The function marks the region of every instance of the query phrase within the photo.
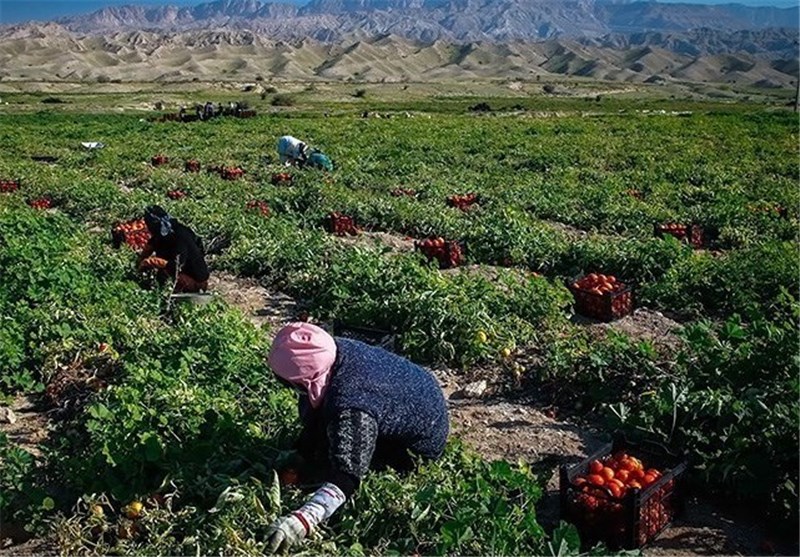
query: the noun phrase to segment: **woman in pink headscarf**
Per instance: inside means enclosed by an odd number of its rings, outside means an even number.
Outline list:
[[[268,359],[269,365],[281,382],[297,389],[301,394],[299,408],[304,427],[297,447],[303,457],[312,458],[315,452],[324,452],[327,462],[326,481],[301,508],[273,522],[268,532],[268,549],[272,552],[288,548],[304,539],[312,530],[329,517],[355,492],[369,468],[389,466],[401,471],[413,470],[416,459],[438,459],[444,450],[449,428],[445,401],[437,381],[427,370],[391,352],[350,339],[333,337],[317,326],[306,323],[292,323],[281,330],[275,338]]]

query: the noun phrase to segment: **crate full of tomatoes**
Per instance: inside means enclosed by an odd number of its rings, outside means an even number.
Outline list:
[[[164,155],[160,154],[152,157],[151,162],[152,166],[156,167],[165,165],[169,163],[169,158]]]
[[[418,240],[414,244],[415,250],[419,251],[425,255],[429,261],[433,260],[437,260],[441,269],[458,267],[462,261],[462,250],[460,244],[454,241],[447,241],[440,237]]]
[[[222,167],[220,170],[220,175],[223,180],[234,181],[240,179],[244,174],[244,170],[238,167]]]
[[[0,180],[0,193],[9,193],[19,190],[20,185],[18,180]]]
[[[575,299],[575,309],[577,313],[595,319],[608,322],[625,316],[633,311],[633,288],[620,281],[612,275],[606,275],[598,273],[591,273],[571,283],[569,287]]]
[[[695,224],[662,223],[655,226],[654,233],[656,237],[663,237],[667,235],[673,236],[680,241],[685,242],[697,249],[702,248],[705,244],[705,236],[703,226]]]
[[[270,215],[270,210],[269,206],[266,201],[260,200],[250,200],[246,205],[247,209],[252,210],[256,210],[260,212],[262,216],[266,217]]]
[[[575,525],[585,543],[590,546],[603,541],[611,550],[639,548],[653,541],[684,510],[686,461],[656,443],[634,444],[620,437],[575,466],[560,468],[560,494],[561,518]]]
[[[167,192],[167,198],[174,200],[180,200],[186,198],[187,194],[185,190],[179,189],[175,189]]]
[[[291,185],[293,182],[293,176],[289,173],[283,172],[281,173],[273,173],[271,177],[271,185]]]
[[[359,231],[351,217],[342,214],[338,212],[333,212],[328,215],[326,226],[327,231],[339,236],[352,235],[357,235]]]
[[[119,248],[124,243],[137,251],[142,251],[152,237],[145,223],[144,219],[134,219],[122,223],[116,226],[112,230],[112,241],[115,248]]]
[[[195,173],[200,171],[201,167],[200,162],[194,159],[185,161],[184,166],[184,172],[190,172]]]
[[[448,206],[457,208],[465,212],[471,209],[474,205],[478,203],[478,197],[476,193],[470,193],[462,195],[452,195],[447,198],[447,202]]]
[[[28,201],[28,205],[34,209],[45,210],[52,208],[54,204],[52,198],[46,196],[40,198],[32,199]]]

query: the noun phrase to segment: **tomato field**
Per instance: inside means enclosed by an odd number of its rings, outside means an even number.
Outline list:
[[[303,302],[315,318],[396,332],[399,351],[416,362],[474,375],[486,368],[503,391],[553,393],[553,402],[604,428],[658,441],[689,456],[692,489],[752,505],[785,531],[796,528],[798,513],[798,231],[797,117],[787,111],[699,104],[680,116],[627,110],[542,117],[420,112],[381,119],[298,110],[206,122],[149,122],[140,114],[35,113],[5,115],[0,122],[0,373],[2,397],[33,393],[48,401],[55,432],[37,455],[0,434],[0,511],[4,520],[53,537],[61,551],[73,554],[262,554],[265,529],[276,516],[303,501],[304,493],[273,475],[298,429],[294,396],[275,381],[264,362],[271,338],[221,299],[202,307],[169,305],[169,292],[135,271],[134,250],[146,241],[136,223],[146,205],[159,204],[205,239],[211,269],[250,278]],[[443,459],[405,477],[389,471],[370,475],[355,497],[302,551],[353,554],[542,554],[572,535],[565,527],[546,535],[535,512],[544,485],[527,463],[488,462],[453,438]],[[608,303],[618,319],[633,306],[666,313],[682,325],[679,346],[667,348],[616,330],[600,335],[573,316],[577,289],[601,300],[624,292],[629,297]],[[277,164],[275,140],[289,132],[330,155],[334,171],[286,169]],[[349,240],[380,231],[414,243],[407,251]],[[102,141],[104,149],[83,149],[80,141]],[[56,157],[46,165],[31,157]]]

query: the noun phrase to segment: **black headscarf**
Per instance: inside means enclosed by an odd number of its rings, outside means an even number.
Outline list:
[[[144,218],[146,224],[151,234],[155,236],[168,237],[173,231],[173,219],[162,207],[155,205],[146,208]]]

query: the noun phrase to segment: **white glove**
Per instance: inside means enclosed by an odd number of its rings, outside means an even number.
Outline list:
[[[285,551],[305,538],[308,533],[306,527],[301,520],[296,514],[291,514],[280,518],[274,522],[270,526],[267,532],[267,553],[273,553]]]
[[[324,483],[300,509],[275,521],[269,528],[267,532],[267,552],[272,553],[283,551],[300,542],[317,526],[332,515],[347,499],[337,485],[330,483]]]

